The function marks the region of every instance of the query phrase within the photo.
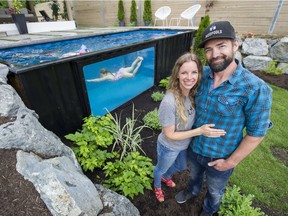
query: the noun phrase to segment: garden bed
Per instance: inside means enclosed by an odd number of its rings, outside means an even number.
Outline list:
[[[1,160],[0,165],[1,175],[0,180],[1,202],[0,215],[51,215],[32,183],[24,179],[16,170],[16,151],[0,149]],[[137,196],[131,201],[138,209],[142,216],[172,216],[176,215],[187,216],[196,216],[200,212],[205,192],[205,187],[197,198],[190,200],[183,204],[177,204],[174,197],[178,191],[184,189],[190,174],[186,171],[175,175],[174,179],[177,185],[176,188],[172,189],[163,186],[165,193],[165,202],[159,203],[154,196],[153,191],[146,190],[145,193]],[[148,112],[159,106],[159,103],[153,102],[150,95],[159,88],[153,87],[137,97],[118,108],[115,112],[121,114],[121,118],[130,117],[132,110],[132,102],[135,107],[135,115],[141,121],[144,115]],[[157,160],[156,143],[157,137],[160,131],[153,131],[149,129],[144,129],[141,134],[144,139],[142,147],[148,157],[150,157],[155,165]],[[288,75],[267,75],[260,72],[253,72],[267,82],[288,90]],[[93,172],[86,172],[86,175],[95,183],[101,183],[103,179],[95,177],[99,174],[100,178],[102,174],[97,170]],[[286,164],[288,160],[287,151],[278,151],[274,155],[280,159]],[[257,204],[268,216],[279,216],[281,215],[272,210]],[[0,116],[0,125],[5,123],[10,120]]]

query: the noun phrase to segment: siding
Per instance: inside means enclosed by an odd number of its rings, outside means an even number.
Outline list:
[[[211,21],[229,20],[234,26],[238,33],[246,33],[251,32],[255,34],[267,34],[271,25],[275,11],[278,5],[279,0],[251,0],[253,1],[245,0],[214,0],[213,5],[207,14],[210,16]],[[76,23],[80,26],[106,27],[111,26],[118,26],[117,14],[118,8],[118,0],[102,0],[92,1],[74,0],[74,12]],[[202,16],[205,16],[205,10],[206,0],[156,0],[152,1],[152,8],[153,20],[155,11],[160,7],[166,5],[171,7],[172,11],[168,19],[179,17],[180,13],[194,4],[198,3],[202,5],[194,20],[195,25],[198,26]],[[282,8],[275,26],[273,34],[288,35],[288,1],[284,1]],[[138,11],[138,24],[143,26],[142,16],[144,0],[136,0]],[[124,0],[125,16],[126,26],[129,22],[131,0]],[[187,25],[187,22],[182,21],[181,25],[183,26]],[[163,24],[160,21],[158,25]]]

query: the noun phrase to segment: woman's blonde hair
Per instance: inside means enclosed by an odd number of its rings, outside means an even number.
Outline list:
[[[202,64],[200,60],[195,54],[191,53],[185,53],[176,60],[174,67],[173,67],[171,76],[169,80],[168,88],[167,90],[173,93],[176,103],[176,111],[180,119],[180,124],[183,125],[187,125],[188,118],[187,111],[184,105],[185,100],[185,96],[182,93],[182,91],[180,87],[180,83],[178,77],[179,72],[182,65],[187,62],[193,61],[196,63],[198,70],[198,79],[196,83],[190,91],[188,97],[190,98],[191,104],[192,107],[195,108],[195,103],[194,99],[196,95],[197,90],[200,85],[200,83],[202,76]]]

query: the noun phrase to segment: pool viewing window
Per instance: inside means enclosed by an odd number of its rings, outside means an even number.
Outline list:
[[[83,118],[90,115],[101,116],[113,110],[137,96],[170,75],[173,66],[177,58],[184,53],[190,51],[195,30],[163,30],[141,29],[125,32],[120,32],[67,40],[5,49],[0,50],[0,59],[10,64],[8,79],[11,84],[16,90],[28,108],[34,110],[39,116],[39,121],[46,128],[61,136],[73,132],[81,128]]]
[[[91,111],[94,116],[101,116],[107,113],[107,111],[111,111],[148,89],[154,85],[154,61],[155,51],[154,47],[130,53],[106,60],[88,65],[83,68],[84,77]]]

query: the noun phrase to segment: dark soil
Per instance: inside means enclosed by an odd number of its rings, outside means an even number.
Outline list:
[[[0,168],[1,172],[0,181],[0,216],[8,216],[13,215],[22,216],[32,215],[34,216],[39,215],[43,216],[51,214],[37,192],[32,183],[24,179],[16,170],[16,150],[8,150],[0,149]],[[145,193],[137,196],[131,201],[138,209],[142,216],[175,216],[179,215],[184,216],[195,216],[200,213],[202,204],[206,189],[205,187],[197,198],[190,200],[183,204],[177,204],[174,197],[177,192],[185,188],[190,173],[186,171],[176,174],[173,178],[177,185],[176,188],[172,189],[163,186],[165,193],[165,202],[159,203],[154,196],[153,192],[146,190]],[[152,93],[157,90],[157,87],[153,87],[139,96],[130,101],[116,110],[115,113],[121,113],[122,118],[131,116],[132,102],[135,107],[135,114],[140,121],[146,113],[159,106],[159,103],[153,102],[151,98]],[[156,141],[159,133],[148,129],[144,129],[141,134],[143,138],[147,137],[142,145],[143,150],[146,152],[147,156],[151,158],[155,165],[157,159],[156,146]],[[260,72],[253,72],[267,82],[288,90],[288,75],[278,75],[276,76],[264,74]],[[287,150],[272,149],[274,151],[274,156],[283,161],[287,167],[288,162],[288,154]],[[268,216],[280,216],[280,214],[264,206],[259,205],[255,203],[256,206],[261,208]],[[95,179],[99,173],[85,173],[95,183],[101,183],[101,179]],[[15,120],[5,118],[0,116],[0,125]]]

